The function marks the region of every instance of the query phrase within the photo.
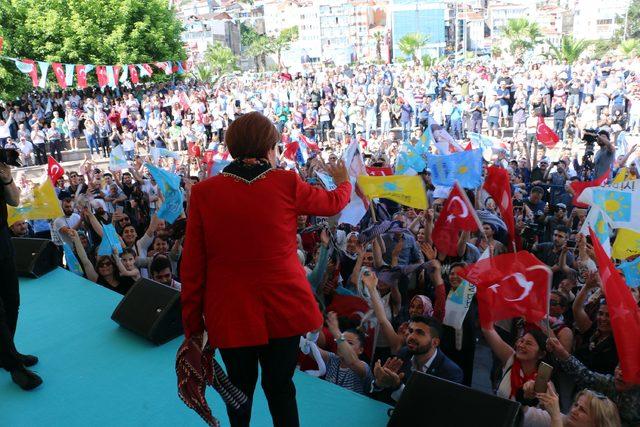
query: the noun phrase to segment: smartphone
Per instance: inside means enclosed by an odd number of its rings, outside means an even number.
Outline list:
[[[120,214],[124,213],[123,212],[123,206],[116,206],[116,210],[115,211]]]
[[[553,371],[553,367],[545,362],[541,362],[538,368],[538,370],[534,385],[534,391],[537,393],[545,393],[547,390],[547,384],[551,377]]]
[[[568,240],[566,244],[568,248],[575,248],[576,246],[576,241],[574,240]]]

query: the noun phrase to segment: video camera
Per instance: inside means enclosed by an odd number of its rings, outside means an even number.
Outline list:
[[[8,165],[13,166],[20,167],[21,165],[19,159],[19,155],[18,151],[14,149],[10,149],[0,148],[0,163],[4,163]]]

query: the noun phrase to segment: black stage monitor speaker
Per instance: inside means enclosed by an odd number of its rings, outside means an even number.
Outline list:
[[[119,325],[140,335],[157,345],[165,343],[177,337],[183,333],[180,300],[180,292],[174,289],[149,279],[142,278],[133,285],[116,308],[111,317]]]
[[[15,250],[15,263],[17,272],[19,276],[37,278],[53,270],[58,266],[59,252],[56,246],[52,241],[47,239],[25,238],[12,238],[12,242]]]
[[[389,421],[388,427],[402,427],[406,426],[419,427],[425,426],[452,427],[486,426],[495,427],[513,427],[521,425],[522,418],[520,408],[520,403],[502,398],[430,375],[417,372],[413,372]]]

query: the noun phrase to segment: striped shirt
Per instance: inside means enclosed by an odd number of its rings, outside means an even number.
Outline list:
[[[329,359],[326,365],[326,374],[324,378],[327,381],[349,390],[362,394],[365,394],[365,384],[369,383],[372,376],[372,374],[369,366],[367,364],[367,375],[363,378],[359,377],[357,373],[348,368],[340,368],[340,357],[333,353],[329,353]]]

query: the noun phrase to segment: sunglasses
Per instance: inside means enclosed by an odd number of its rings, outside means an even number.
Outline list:
[[[603,394],[599,392],[588,389],[585,389],[585,392],[589,393],[593,396],[601,400],[606,400],[609,398]]]
[[[99,262],[98,267],[106,267],[114,265],[110,262],[102,262],[104,263],[100,263]]]

